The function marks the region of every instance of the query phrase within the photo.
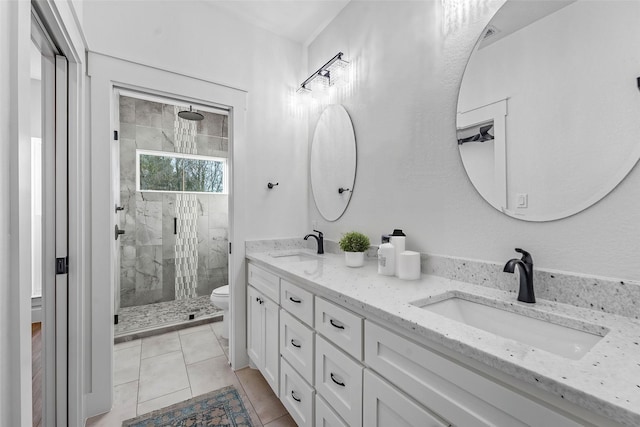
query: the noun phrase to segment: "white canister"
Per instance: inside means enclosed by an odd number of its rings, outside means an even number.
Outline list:
[[[394,246],[395,250],[395,263],[396,261],[395,275],[399,277],[398,272],[397,264],[399,259],[400,253],[405,251],[406,236],[401,229],[394,229],[393,234],[389,235],[390,239],[390,243]]]
[[[395,248],[392,244],[388,243],[384,243],[379,246],[378,253],[378,273],[382,275],[393,276],[395,273]]]
[[[401,279],[406,280],[416,280],[420,278],[421,274],[420,253],[413,251],[403,251],[400,255],[397,261],[396,275]]]

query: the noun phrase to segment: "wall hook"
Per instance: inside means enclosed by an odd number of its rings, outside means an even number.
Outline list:
[[[341,187],[338,189],[338,193],[341,194],[345,192],[352,191],[348,188],[345,188]]]
[[[278,182],[274,183],[276,184],[269,182],[267,186],[270,189],[274,189],[272,188],[279,185],[279,183]]]

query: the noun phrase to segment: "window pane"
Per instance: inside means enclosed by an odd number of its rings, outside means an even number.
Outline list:
[[[140,154],[140,191],[210,192],[215,193],[224,193],[224,174],[225,162],[218,160],[209,160],[168,156],[160,156],[144,154]]]
[[[185,159],[186,161],[184,172],[184,191],[197,192],[214,192],[218,193],[223,191],[223,183],[222,178],[223,166],[223,162],[195,159]]]
[[[140,190],[171,191],[181,191],[182,187],[182,183],[181,172],[179,168],[179,160],[184,160],[173,157],[146,155],[140,154]]]

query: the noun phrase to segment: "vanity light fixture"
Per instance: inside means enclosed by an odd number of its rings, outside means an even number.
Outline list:
[[[345,79],[346,72],[349,62],[342,59],[343,53],[341,51],[332,58],[305,80],[301,84],[297,91],[299,93],[307,93],[316,90],[322,90],[336,83]]]

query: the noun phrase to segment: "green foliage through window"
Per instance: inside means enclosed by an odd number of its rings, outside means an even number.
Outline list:
[[[139,175],[140,191],[166,191],[189,192],[224,193],[225,159],[206,159],[147,154],[139,153]]]

